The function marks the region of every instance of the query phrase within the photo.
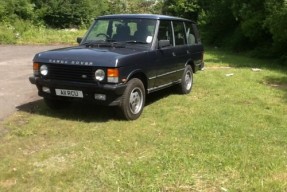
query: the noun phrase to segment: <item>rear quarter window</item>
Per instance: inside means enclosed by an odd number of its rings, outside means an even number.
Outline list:
[[[186,23],[186,32],[187,42],[189,45],[193,45],[201,43],[201,42],[198,30],[196,25],[192,23]]]

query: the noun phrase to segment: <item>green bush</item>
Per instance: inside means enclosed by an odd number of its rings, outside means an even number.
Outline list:
[[[8,22],[13,21],[16,19],[28,20],[32,21],[33,20],[35,15],[34,10],[34,4],[31,3],[30,0],[16,0],[18,1],[12,0],[0,0],[0,17],[1,21],[5,21]]]
[[[11,25],[7,23],[2,22],[1,24],[0,22],[0,44],[14,44],[16,43],[17,35],[15,32],[15,28]]]
[[[34,26],[31,22],[20,20],[16,20],[11,24],[2,22],[0,25],[0,44],[76,44],[76,37],[83,36],[86,30],[85,29],[81,30],[73,29],[74,30],[66,29],[50,29],[43,26]]]

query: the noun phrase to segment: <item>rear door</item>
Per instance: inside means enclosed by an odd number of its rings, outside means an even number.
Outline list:
[[[177,75],[177,80],[181,79],[185,66],[185,65],[190,58],[190,54],[189,47],[187,43],[186,33],[185,29],[185,25],[183,21],[173,21],[174,36],[175,42],[174,51],[175,61],[177,66],[176,77]]]

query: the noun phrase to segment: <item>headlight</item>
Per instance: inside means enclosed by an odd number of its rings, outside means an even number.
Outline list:
[[[103,71],[105,70],[99,69],[95,71],[95,79],[99,81],[103,81],[105,77],[105,72]]]
[[[48,75],[48,67],[46,65],[42,65],[40,68],[40,71],[41,75],[45,76]]]

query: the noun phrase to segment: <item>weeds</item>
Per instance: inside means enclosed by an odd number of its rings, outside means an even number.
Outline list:
[[[43,26],[35,26],[28,22],[18,20],[12,25],[8,23],[3,22],[0,26],[0,44],[76,44],[76,38],[83,36],[86,30],[70,29],[53,29],[47,28]]]

